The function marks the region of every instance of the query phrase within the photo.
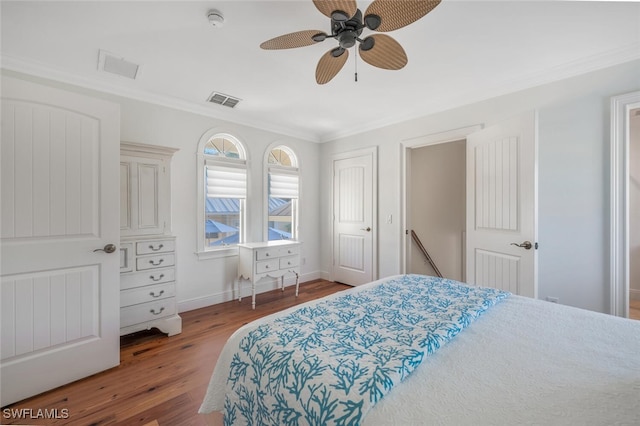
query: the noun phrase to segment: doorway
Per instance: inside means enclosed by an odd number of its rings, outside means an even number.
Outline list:
[[[463,214],[465,221],[465,242],[461,251],[465,252],[464,281],[470,284],[498,288],[523,296],[537,298],[537,111],[528,111],[500,121],[484,129],[475,126],[415,139],[403,144],[404,194],[405,218],[404,265],[406,271],[412,269],[413,248],[410,230],[425,219],[420,212],[413,211],[412,186],[425,184],[411,181],[412,168],[411,161],[415,149],[421,146],[444,144],[464,140],[466,157],[465,176],[465,212],[453,211],[449,214]],[[436,222],[428,225],[437,229],[444,225]],[[422,167],[422,165],[414,165],[413,169]]]
[[[450,142],[415,148],[411,150],[410,179],[410,215],[417,220],[412,221],[412,230],[425,248],[434,265],[430,264],[425,255],[419,250],[416,242],[412,237],[411,253],[408,272],[427,275],[437,275],[438,270],[445,278],[464,281],[464,264],[466,205],[466,140],[459,140]]]
[[[421,210],[421,201],[414,205],[414,196],[416,192],[421,192],[419,178],[426,178],[433,179],[434,175],[424,169],[421,163],[414,160],[414,156],[421,156],[439,151],[448,151],[447,144],[456,144],[466,150],[466,140],[467,136],[482,129],[482,125],[475,125],[443,132],[435,133],[406,140],[401,143],[401,158],[402,184],[404,189],[401,193],[403,210],[403,217],[404,243],[402,247],[402,273],[424,273],[433,276],[433,270],[428,263],[424,264],[424,257],[412,239],[410,230],[415,229],[418,236],[433,259],[435,264],[445,277],[466,281],[465,271],[465,246],[463,236],[454,237],[454,232],[463,233],[465,226],[459,226],[456,232],[452,225],[446,233],[451,240],[458,238],[460,247],[460,255],[454,257],[446,268],[443,263],[447,253],[443,256],[440,249],[436,247],[442,236],[432,236],[430,232],[425,231],[429,226],[418,220],[423,214]],[[442,188],[447,188],[449,182],[434,182]],[[462,263],[458,272],[454,265],[458,262]],[[449,152],[445,157],[456,156]],[[466,217],[463,210],[462,221]],[[452,240],[449,245],[456,245]],[[462,159],[466,162],[466,154]],[[421,194],[419,198],[427,198]],[[436,151],[429,151],[432,147]],[[423,225],[416,225],[419,221]],[[461,278],[452,278],[457,275]],[[463,164],[463,172],[466,170]],[[424,203],[430,202],[426,199]],[[439,240],[435,242],[432,238]]]
[[[640,320],[640,222],[634,219],[640,218],[640,108],[634,108],[629,111],[628,119],[629,125],[629,175],[628,179],[629,197],[629,309],[629,318]]]
[[[630,123],[636,120],[636,112],[640,107],[640,90],[611,98],[611,146],[610,155],[611,161],[610,242],[610,313],[617,316],[626,317],[630,316],[629,308],[632,297],[636,297],[637,293],[633,292],[630,281],[632,262],[631,225],[632,214],[636,212],[631,210],[631,194],[637,186],[638,166],[632,166],[630,156],[632,144],[631,138],[638,139],[638,129]],[[633,263],[633,267],[637,268],[637,254],[635,254],[636,259]],[[638,144],[633,145],[635,153]],[[633,181],[631,173],[632,168],[634,174]]]

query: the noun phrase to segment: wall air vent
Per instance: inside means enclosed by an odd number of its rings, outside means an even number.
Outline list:
[[[208,103],[209,102],[217,104],[228,107],[233,108],[239,103],[241,99],[237,98],[217,92],[213,92],[208,99]]]
[[[131,79],[136,79],[139,75],[141,66],[139,65],[107,52],[101,50],[99,51],[98,66],[98,70],[114,74]]]

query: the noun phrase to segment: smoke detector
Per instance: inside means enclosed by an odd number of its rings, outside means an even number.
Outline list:
[[[214,27],[222,27],[224,23],[224,17],[221,12],[220,12],[216,10],[210,10],[208,13],[208,19],[210,24]]]

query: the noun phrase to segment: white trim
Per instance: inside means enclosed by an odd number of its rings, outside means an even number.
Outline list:
[[[186,300],[178,302],[177,307],[178,313],[185,312],[210,306],[238,299],[236,285],[234,280],[232,288],[219,293],[209,295],[201,297]],[[280,289],[280,278],[269,280],[260,280],[256,285],[256,294],[267,292],[273,290]],[[304,284],[310,281],[321,279],[325,279],[322,272],[318,271],[300,275],[300,285]],[[295,285],[295,277],[285,278],[285,286]],[[246,283],[242,289],[244,289],[243,297],[250,296],[249,286]]]
[[[432,114],[503,95],[595,71],[601,69],[640,59],[637,43],[630,43],[617,49],[600,53],[556,66],[551,70],[540,72],[533,72],[529,75],[520,79],[506,82],[497,88],[478,87],[476,91],[446,99],[442,99],[423,105],[416,105],[412,113],[389,117],[371,122],[365,125],[325,132],[320,134],[301,129],[295,130],[285,126],[278,126],[268,122],[261,122],[254,119],[239,119],[238,115],[212,105],[203,105],[171,96],[163,95],[140,89],[120,86],[117,81],[113,82],[72,73],[33,60],[21,58],[4,53],[0,54],[1,65],[3,69],[69,84],[130,99],[142,101],[175,109],[222,120],[317,143],[327,142],[419,118]]]
[[[196,215],[196,249],[195,253],[199,260],[203,260],[224,257],[237,256],[238,252],[236,247],[225,247],[217,249],[205,250],[204,244],[205,240],[205,199],[204,195],[205,187],[205,163],[207,159],[212,157],[204,154],[204,148],[210,139],[217,136],[229,138],[236,142],[238,147],[240,160],[244,160],[247,174],[247,199],[251,198],[251,177],[248,154],[245,144],[241,141],[239,137],[224,131],[219,128],[213,128],[208,130],[201,136],[197,146],[196,157],[196,188],[197,192],[196,197],[197,202]],[[243,212],[241,204],[241,229],[240,242],[243,242],[243,236],[248,235],[246,227],[246,204]],[[234,159],[229,159],[231,163]]]
[[[120,146],[121,151],[126,150],[128,155],[132,155],[138,152],[142,156],[148,157],[149,155],[158,156],[162,157],[171,156],[180,149],[170,147],[154,145],[144,144],[135,142],[121,141]]]
[[[400,144],[400,171],[401,175],[400,184],[400,194],[401,198],[400,203],[400,216],[399,231],[402,236],[402,241],[400,253],[400,257],[401,273],[407,273],[407,264],[411,255],[411,241],[408,232],[411,226],[411,221],[409,205],[409,201],[407,195],[410,189],[410,183],[407,179],[408,173],[410,172],[411,150],[417,148],[462,140],[467,138],[467,136],[484,128],[482,124],[477,124],[469,126],[431,134],[424,135],[403,140]]]
[[[640,55],[637,42],[630,42],[629,44],[616,49],[581,58],[570,62],[564,63],[547,70],[533,72],[526,76],[499,84],[497,87],[486,87],[478,84],[476,89],[456,96],[443,97],[423,105],[415,105],[411,114],[391,115],[359,126],[347,128],[343,127],[331,132],[318,135],[319,142],[332,141],[417,119],[439,112],[449,110],[531,88],[559,81],[639,59]]]
[[[301,241],[300,232],[299,219],[300,217],[299,210],[302,203],[303,193],[302,188],[301,161],[295,150],[285,143],[277,141],[272,143],[266,148],[263,160],[263,218],[267,218],[263,226],[263,241],[268,241],[269,196],[268,179],[268,175],[270,167],[280,167],[284,170],[297,173],[298,179],[298,195],[297,208],[291,213],[296,215],[293,223],[296,228],[294,233],[292,233],[293,240]],[[268,162],[269,155],[274,148],[284,148],[285,152],[292,156],[295,164],[290,167],[284,166],[270,165]]]
[[[630,110],[640,107],[640,90],[611,98],[611,136],[610,157],[611,161],[610,216],[610,314],[627,318],[629,314],[629,249],[628,234],[629,212],[628,197],[629,161],[628,156],[630,139],[628,121]]]
[[[333,282],[335,256],[334,249],[335,234],[334,225],[335,207],[334,202],[335,168],[335,161],[368,155],[372,155],[372,180],[373,178],[372,199],[373,208],[372,215],[372,280],[377,280],[379,271],[378,253],[377,249],[378,243],[378,184],[378,146],[372,147],[339,153],[332,154],[332,165],[331,172],[332,174],[330,196],[331,210],[330,222],[331,242],[331,260],[329,278],[325,278],[326,274],[325,272],[323,278]]]
[[[151,92],[147,90],[130,87],[124,87],[120,85],[120,77],[115,76],[108,79],[100,79],[76,74],[38,62],[1,53],[0,56],[1,68],[10,71],[68,84],[95,91],[158,105],[207,117],[227,121],[231,123],[243,125],[253,128],[267,131],[316,143],[324,142],[316,135],[304,130],[294,130],[289,127],[274,125],[270,122],[261,122],[254,119],[243,119],[238,117],[234,110],[229,111],[225,108],[209,103],[205,105],[171,96]],[[103,75],[101,77],[111,77]]]

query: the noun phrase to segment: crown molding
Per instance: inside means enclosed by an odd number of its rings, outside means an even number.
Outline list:
[[[174,97],[157,94],[147,91],[129,87],[124,87],[102,80],[72,73],[64,70],[58,69],[42,63],[17,57],[0,52],[0,68],[11,71],[29,75],[91,90],[130,99],[204,116],[274,133],[313,142],[320,142],[317,135],[307,132],[298,132],[291,129],[267,123],[243,120],[226,111],[213,111],[210,105],[202,105]]]
[[[430,105],[438,105],[422,108],[418,107],[410,114],[387,117],[384,119],[369,123],[364,126],[359,126],[320,135],[320,142],[326,142],[355,135],[423,117],[440,112],[460,107],[515,92],[551,83],[640,59],[640,43],[633,43],[615,50],[605,52],[562,64],[543,71],[532,73],[526,77],[512,80],[497,86],[465,93],[457,96],[448,95],[439,99],[430,99]]]
[[[633,43],[617,49],[566,63],[543,71],[532,73],[524,78],[508,81],[500,85],[452,96],[449,94],[439,99],[430,99],[430,106],[416,106],[412,113],[386,117],[360,126],[356,126],[322,134],[298,131],[264,122],[243,120],[226,111],[213,111],[209,105],[203,105],[170,96],[160,95],[144,90],[121,87],[115,84],[53,68],[45,64],[0,53],[0,67],[12,71],[47,79],[117,96],[149,103],[250,127],[282,135],[317,143],[322,143],[355,135],[412,120],[436,113],[561,80],[640,59],[640,43]]]

